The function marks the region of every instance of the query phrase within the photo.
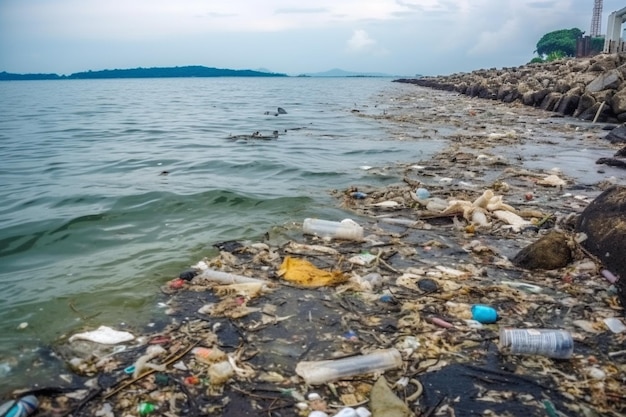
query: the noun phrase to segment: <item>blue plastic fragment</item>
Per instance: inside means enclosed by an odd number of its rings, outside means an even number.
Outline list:
[[[357,191],[352,193],[351,192],[351,196],[356,199],[365,199],[367,196],[367,194],[362,192]]]

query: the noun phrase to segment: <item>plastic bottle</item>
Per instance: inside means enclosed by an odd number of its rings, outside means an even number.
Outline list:
[[[267,283],[267,281],[260,279],[253,278],[235,274],[220,271],[209,269],[202,271],[199,277],[213,281],[222,284],[228,284],[251,283]]]
[[[8,401],[0,406],[0,416],[5,417],[27,417],[35,412],[39,404],[37,398],[33,395],[28,395],[16,400]]]
[[[363,228],[351,219],[345,219],[340,222],[308,218],[306,218],[303,223],[303,232],[306,234],[311,234],[326,238],[330,238],[350,240],[354,240],[359,241],[363,239]]]
[[[500,348],[504,353],[528,355],[539,355],[561,359],[567,359],[571,357],[573,353],[574,344],[571,334],[565,330],[551,329],[519,329],[501,328],[499,344]]]
[[[369,354],[344,358],[335,360],[311,361],[304,361],[299,363],[296,367],[296,373],[302,377],[308,385],[318,385],[337,380],[342,378],[375,372],[379,372],[400,367],[403,364],[400,352],[396,348],[373,352]]]

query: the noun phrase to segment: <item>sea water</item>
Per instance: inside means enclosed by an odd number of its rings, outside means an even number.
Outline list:
[[[389,125],[370,116],[382,115],[395,97],[408,88],[387,78],[189,78],[177,79],[20,81],[0,83],[0,281],[0,387],[36,384],[39,371],[29,364],[41,361],[48,347],[71,333],[104,325],[129,330],[149,321],[158,311],[157,298],[160,286],[197,261],[217,253],[213,245],[226,240],[259,239],[270,230],[284,228],[312,217],[340,220],[351,215],[340,211],[328,191],[360,183],[381,185],[393,180],[368,168],[427,158],[438,144],[401,141],[388,129]],[[279,106],[287,113],[276,115]]]

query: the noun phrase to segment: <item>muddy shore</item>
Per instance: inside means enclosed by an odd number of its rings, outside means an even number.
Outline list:
[[[381,404],[371,388],[381,374],[403,405],[373,416],[577,415],[618,416],[625,412],[626,332],[610,330],[607,319],[624,324],[624,312],[614,287],[601,274],[601,266],[575,244],[574,220],[595,197],[613,184],[626,184],[623,170],[593,163],[602,153],[611,154],[620,146],[605,141],[605,126],[562,117],[517,102],[505,103],[407,85],[406,95],[385,102],[383,115],[355,108],[355,114],[388,122],[391,134],[413,145],[422,140],[444,140],[444,149],[432,158],[386,167],[366,167],[374,174],[398,179],[385,189],[359,183],[346,190],[329,190],[348,216],[364,228],[363,240],[330,240],[302,233],[302,219],[274,227],[262,242],[217,242],[221,254],[204,260],[162,288],[170,321],[124,344],[104,345],[82,340],[64,341],[54,348],[54,354],[68,366],[57,382],[28,388],[15,395],[35,394],[39,401],[38,416],[148,415],[144,403],[156,407],[154,415],[200,416],[307,416],[316,411],[332,416],[348,407],[378,410]],[[402,365],[381,373],[366,373],[318,385],[308,385],[296,371],[297,363],[365,354],[381,349],[396,349],[402,354]],[[563,329],[573,336],[574,353],[566,359],[508,354],[498,345],[500,328]],[[540,237],[556,229],[572,239],[571,258],[565,266],[549,270],[525,270],[510,263],[517,253]],[[315,268],[339,278],[331,284],[307,287],[286,279],[285,258],[308,260]],[[228,286],[207,278],[205,269],[262,280],[262,285]],[[495,324],[472,321],[472,305],[492,306],[499,316]],[[500,211],[515,212],[523,223],[510,222]],[[131,366],[146,369],[133,379]],[[485,210],[465,210],[467,202]],[[478,202],[486,197],[496,208]],[[573,159],[558,156],[563,151]]]

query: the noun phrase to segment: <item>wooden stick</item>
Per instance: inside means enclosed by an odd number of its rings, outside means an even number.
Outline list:
[[[605,104],[604,100],[600,105],[597,111],[592,123],[596,123],[602,111]]]

